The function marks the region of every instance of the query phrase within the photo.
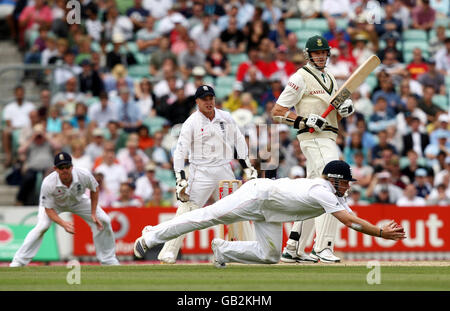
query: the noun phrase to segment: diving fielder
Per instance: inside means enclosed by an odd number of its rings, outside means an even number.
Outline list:
[[[22,246],[19,248],[10,264],[10,267],[18,267],[27,265],[37,253],[41,245],[45,233],[51,225],[52,221],[58,224],[64,228],[66,232],[73,234],[75,233],[73,224],[62,219],[58,214],[65,212],[71,212],[78,215],[86,221],[91,228],[97,257],[101,264],[106,265],[120,265],[115,253],[115,238],[112,229],[109,216],[98,205],[98,183],[89,171],[79,168],[72,167],[72,158],[68,153],[62,152],[56,155],[54,161],[54,167],[55,171],[45,177],[42,183],[40,195],[38,218],[37,224],[27,235]],[[87,188],[90,190],[90,199],[85,193]]]
[[[328,162],[339,159],[339,151],[336,141],[338,130],[338,122],[340,118],[350,116],[354,111],[353,105],[350,99],[343,102],[337,110],[333,110],[325,119],[320,116],[328,108],[330,99],[338,90],[338,86],[334,76],[325,69],[330,52],[330,48],[326,39],[321,36],[314,36],[308,39],[305,47],[308,63],[290,77],[288,83],[278,99],[272,111],[274,121],[287,124],[298,130],[298,138],[301,149],[306,158],[307,178],[315,178],[320,176],[323,169]],[[337,232],[337,220],[329,214],[325,214],[319,217],[305,221],[299,221],[294,223],[288,242],[283,252],[281,260],[285,262],[302,262],[309,261],[337,262],[341,260],[333,254],[335,237]],[[309,257],[303,250],[314,231],[314,224],[316,231],[316,237],[314,247]],[[314,132],[310,133],[310,128],[314,128]],[[295,107],[295,113],[290,109]]]
[[[220,180],[231,180],[235,178],[230,162],[234,159],[235,151],[244,172],[244,180],[257,178],[257,170],[252,167],[248,158],[248,148],[244,137],[232,117],[228,112],[215,108],[215,93],[212,87],[203,84],[196,90],[195,99],[198,109],[183,123],[174,154],[174,169],[176,177],[176,191],[178,202],[177,216],[199,207],[203,207],[212,194],[216,202],[219,194],[218,188]],[[184,234],[176,239],[166,243],[158,256],[159,260],[165,263],[175,263],[179,250],[183,242]],[[243,236],[245,240],[253,240],[253,229],[247,221],[244,225]],[[187,177],[185,171],[185,160],[189,156],[189,176]]]
[[[214,263],[216,267],[224,267],[227,262],[235,262],[249,264],[274,264],[279,262],[282,248],[282,234],[283,222],[298,221],[309,219],[326,213],[337,219],[348,227],[365,234],[386,239],[396,240],[405,239],[404,229],[393,221],[381,228],[377,227],[354,215],[345,200],[344,195],[350,187],[350,181],[354,180],[351,175],[350,167],[345,161],[332,161],[326,165],[321,178],[309,179],[294,179],[284,178],[276,180],[258,178],[247,182],[236,191],[213,204],[184,214],[153,227],[148,225],[143,229],[142,236],[135,240],[134,249],[135,256],[142,259],[146,250],[175,237],[193,231],[220,224],[227,224],[247,220],[253,221],[256,239],[252,241],[227,241],[220,239],[213,239],[211,246],[214,253]]]

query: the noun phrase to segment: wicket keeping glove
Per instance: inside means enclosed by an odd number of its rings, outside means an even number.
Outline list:
[[[344,118],[349,116],[353,114],[355,111],[353,103],[351,99],[346,99],[338,108],[338,112],[340,116]]]
[[[247,157],[244,161],[244,159],[239,159],[239,161],[243,169],[243,179],[247,181],[248,180],[255,179],[258,177],[258,173],[256,169],[252,166],[249,159]]]
[[[182,170],[179,172],[175,172],[176,178],[176,193],[177,199],[181,201],[181,202],[185,202],[189,201],[189,195],[185,192],[188,186],[188,183],[185,176],[185,172]]]
[[[308,117],[308,118],[305,123],[307,127],[313,128],[316,132],[318,132],[322,131],[325,127],[327,123],[326,119],[322,117],[319,115],[314,114],[310,114]]]

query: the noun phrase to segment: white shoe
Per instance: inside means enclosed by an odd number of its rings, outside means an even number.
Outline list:
[[[160,258],[158,256],[158,259],[162,262],[160,263],[169,264],[174,264],[176,263],[176,259],[173,254],[169,253],[170,254],[165,254],[164,256]]]
[[[146,252],[148,248],[143,237],[142,236],[137,239],[136,240],[134,244],[134,253],[136,257],[140,259],[143,258],[144,258]]]
[[[285,248],[280,259],[282,262],[289,263],[317,263],[319,259],[315,258],[314,258],[303,252],[299,253],[301,254],[296,254],[295,252],[288,250],[290,249]]]
[[[10,267],[21,267],[26,266],[18,262],[14,261],[10,263],[9,266]]]
[[[215,238],[216,239],[213,239],[211,243],[211,247],[213,251],[214,254],[213,259],[213,263],[216,268],[225,268],[226,266],[226,264],[221,260],[220,259],[218,248],[221,245],[225,242],[224,240]]]
[[[142,231],[142,236],[146,233],[152,230],[153,226],[148,225],[144,227]]]
[[[316,258],[325,263],[338,263],[340,262],[340,258],[334,255],[331,249],[327,248],[326,248],[321,251],[317,253],[316,253],[314,249],[312,251],[310,255],[312,258]]]

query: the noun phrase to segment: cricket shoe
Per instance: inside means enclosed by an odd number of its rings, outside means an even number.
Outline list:
[[[225,268],[226,266],[226,264],[221,260],[220,259],[218,247],[223,244],[224,240],[215,238],[215,239],[212,240],[211,245],[212,250],[214,254],[213,259],[213,263],[216,268]]]
[[[340,258],[334,255],[331,249],[327,248],[326,248],[319,252],[317,252],[313,249],[310,255],[310,256],[319,260],[322,262],[327,263],[338,263],[341,261]]]
[[[168,254],[166,254],[160,258],[159,256],[158,259],[162,262],[160,263],[167,264],[174,264],[176,263],[176,259],[174,255],[170,253]]]
[[[16,261],[12,261],[9,265],[9,267],[21,267],[26,266]]]
[[[319,259],[315,258],[314,258],[303,252],[299,254],[295,254],[295,252],[292,252],[286,249],[282,254],[280,259],[282,262],[289,263],[317,263]]]
[[[144,236],[143,238],[142,236],[137,239],[136,240],[134,244],[134,254],[138,259],[144,258],[146,252],[148,248],[145,242]]]

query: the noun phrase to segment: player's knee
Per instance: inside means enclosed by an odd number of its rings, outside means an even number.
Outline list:
[[[50,227],[51,223],[52,222],[44,222],[46,223],[41,223],[37,224],[35,228],[36,232],[40,235],[44,235]]]
[[[264,258],[265,263],[270,264],[275,264],[279,262],[281,257],[281,251],[282,250],[278,251],[274,249],[266,252]]]

